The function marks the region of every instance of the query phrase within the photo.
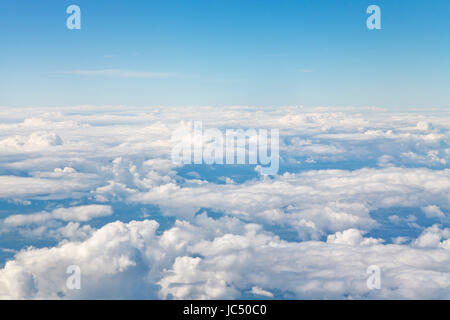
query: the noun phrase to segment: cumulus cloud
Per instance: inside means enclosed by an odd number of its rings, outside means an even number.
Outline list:
[[[55,146],[59,146],[63,144],[62,139],[56,134],[52,132],[33,132],[29,137],[23,137],[19,136],[6,138],[7,139],[0,140],[0,150],[2,149],[6,152],[10,153],[13,150],[22,151],[32,151]]]
[[[231,106],[221,108],[188,106],[139,108],[79,106],[54,109],[0,108],[0,207],[2,216],[0,237],[25,236],[14,248],[1,248],[9,257],[0,271],[0,298],[144,298],[181,299],[262,297],[269,298],[343,298],[356,299],[389,298],[449,298],[450,270],[449,237],[447,213],[450,208],[449,132],[450,124],[448,113],[389,113],[382,110],[290,107],[270,108]],[[185,166],[171,162],[172,132],[194,120],[202,120],[205,128],[234,129],[263,128],[280,130],[280,170],[278,176],[261,177],[256,167]],[[66,289],[66,267],[77,264],[82,270],[82,291]],[[366,268],[371,265],[378,265],[382,272],[382,290],[369,290],[366,285]],[[151,77],[156,75],[102,70],[84,74],[114,76]],[[50,239],[55,243],[45,248],[35,239]],[[114,218],[128,221],[145,217],[151,220],[107,223]]]
[[[360,245],[364,246],[365,245],[371,245],[378,244],[384,242],[384,239],[367,238],[363,238],[363,234],[360,230],[354,229],[349,229],[342,232],[338,232],[334,234],[328,236],[327,243],[337,244],[341,244],[355,246]]]
[[[440,208],[434,205],[429,205],[431,206],[422,207],[422,210],[428,218],[441,218],[445,217],[445,215],[440,209]]]
[[[436,247],[426,251],[401,245],[385,245],[375,242],[368,246],[352,245],[353,241],[341,243],[311,241],[301,242],[287,242],[253,224],[247,224],[228,218],[216,221],[201,215],[194,224],[180,221],[172,228],[157,236],[158,223],[149,220],[125,224],[120,222],[111,223],[94,232],[87,240],[80,242],[66,242],[57,247],[51,248],[22,250],[0,270],[0,298],[127,298],[134,297],[186,299],[239,298],[247,291],[271,297],[271,292],[279,292],[278,298],[433,298],[442,299],[449,298],[448,286],[450,285],[448,248]],[[381,290],[369,290],[366,286],[366,268],[370,265],[378,265],[382,271],[383,283]],[[70,290],[66,288],[66,268],[70,265],[79,265],[82,276],[82,290]]]
[[[174,183],[164,184],[130,196],[130,200],[141,203],[158,205],[166,214],[182,217],[191,217],[202,208],[210,208],[228,213],[249,220],[289,225],[300,233],[301,237],[316,239],[328,232],[342,231],[351,228],[370,230],[378,225],[369,214],[371,210],[393,207],[415,207],[428,203],[440,203],[444,206],[448,206],[448,197],[450,190],[450,170],[445,170],[437,172],[426,169],[413,169],[387,168],[385,169],[362,169],[351,172],[339,170],[326,170],[294,174],[287,173],[270,180],[250,181],[239,185],[204,183],[198,186],[180,186]]]
[[[442,247],[448,249],[450,248],[450,228],[441,229],[438,225],[434,225],[426,229],[413,243],[415,246],[424,248],[429,247]]]

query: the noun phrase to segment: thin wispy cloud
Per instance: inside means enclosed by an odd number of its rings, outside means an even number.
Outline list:
[[[106,76],[110,77],[131,78],[161,78],[176,77],[177,73],[161,72],[138,71],[119,69],[98,69],[96,70],[78,70],[59,72],[54,72],[54,74],[66,74],[70,75],[91,76]]]

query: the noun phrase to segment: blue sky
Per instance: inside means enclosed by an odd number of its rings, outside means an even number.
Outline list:
[[[447,0],[425,1],[325,1],[284,1],[223,0],[167,1],[48,1],[3,1],[0,10],[0,106],[54,106],[88,104],[145,106],[156,105],[244,105],[373,106],[391,108],[448,108],[450,99],[450,19],[450,4]],[[382,15],[382,30],[369,31],[366,27],[366,8],[371,4],[380,5]],[[82,30],[66,29],[66,7],[72,4],[80,5],[82,14]]]

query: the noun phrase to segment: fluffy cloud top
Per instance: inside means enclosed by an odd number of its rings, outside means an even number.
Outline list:
[[[240,222],[233,218],[213,220],[203,215],[197,217],[193,224],[180,221],[171,229],[158,236],[156,232],[159,223],[150,220],[127,223],[116,222],[104,226],[83,242],[69,242],[53,248],[23,250],[0,271],[0,298],[94,298],[98,297],[119,298],[142,297],[151,298],[200,299],[240,298],[249,293],[270,296],[273,291],[282,298],[450,298],[447,288],[450,284],[450,256],[447,248],[436,247],[426,250],[398,245],[384,245],[370,239],[364,239],[357,230],[348,230],[329,238],[328,243],[313,241],[292,243],[280,240],[277,236],[263,231],[261,226]],[[380,290],[371,291],[366,286],[366,268],[370,265],[378,265],[383,273],[383,284]],[[66,286],[66,268],[71,265],[77,265],[81,268],[82,290],[69,290]],[[447,242],[449,234],[445,231]]]
[[[277,108],[231,107],[134,108],[81,106],[68,108],[28,109],[0,108],[0,241],[12,248],[2,248],[2,254],[7,255],[0,270],[0,298],[54,299],[61,298],[158,298],[162,299],[241,298],[316,298],[347,299],[450,298],[450,238],[448,214],[450,207],[450,118],[448,112],[388,113],[382,110],[290,107]],[[260,177],[255,167],[185,166],[171,162],[172,133],[181,126],[190,126],[190,120],[202,120],[205,128],[234,129],[263,128],[280,130],[280,171],[278,176]],[[81,268],[82,290],[68,290],[66,267],[76,265]],[[381,290],[371,290],[366,285],[367,267],[377,265],[382,273]],[[40,241],[53,240],[45,246]]]

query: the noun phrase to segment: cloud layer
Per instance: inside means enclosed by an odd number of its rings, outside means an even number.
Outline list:
[[[448,215],[450,208],[450,177],[449,114],[444,112],[391,113],[376,109],[353,109],[285,107],[279,108],[229,107],[131,108],[83,106],[44,110],[0,108],[0,241],[1,245],[0,298],[149,298],[172,299],[233,298],[322,298],[343,299],[450,298],[450,236]],[[277,176],[261,177],[255,166],[176,165],[169,159],[174,142],[170,137],[175,129],[201,119],[205,128],[232,129],[260,128],[280,130],[280,170]],[[82,290],[69,290],[66,285],[69,265],[79,265],[82,275]],[[381,290],[369,290],[366,284],[367,268],[372,265],[381,268]]]

